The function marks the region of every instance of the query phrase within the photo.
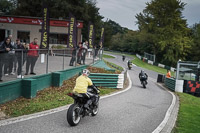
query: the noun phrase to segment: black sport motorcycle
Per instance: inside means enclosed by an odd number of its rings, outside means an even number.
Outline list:
[[[128,67],[130,71],[132,67],[132,63],[129,63],[128,66]]]
[[[145,77],[141,77],[141,79],[140,80],[143,87],[144,88],[146,88],[147,82],[147,78]]]
[[[123,54],[122,58],[123,62],[125,60],[125,56]]]
[[[89,110],[84,107],[85,104],[87,103],[88,99],[84,97],[80,94],[76,93],[68,93],[67,95],[73,98],[74,100],[74,104],[72,104],[69,108],[67,112],[67,120],[69,124],[69,125],[74,126],[78,125],[81,119],[82,118],[86,116],[96,116],[99,110],[99,101],[100,95],[99,97],[100,92],[98,88],[95,86],[96,87],[94,90],[94,87],[89,87],[87,91],[90,93],[94,94],[95,98],[93,96],[92,102],[89,106]]]

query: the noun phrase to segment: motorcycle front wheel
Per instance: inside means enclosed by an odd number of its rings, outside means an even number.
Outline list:
[[[94,107],[92,110],[92,111],[91,115],[94,116],[96,116],[98,114],[99,110],[99,101]]]
[[[69,108],[67,112],[67,120],[69,124],[69,125],[74,126],[78,125],[81,119],[80,110],[82,109],[76,104],[72,104]]]

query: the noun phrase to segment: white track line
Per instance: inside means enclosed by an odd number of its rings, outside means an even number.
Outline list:
[[[44,116],[55,113],[62,111],[67,110],[71,104],[69,105],[68,105],[57,108],[45,111],[32,114],[28,115],[21,116],[14,118],[7,119],[5,120],[1,120],[0,122],[0,126],[3,126],[12,124],[28,120]],[[127,74],[129,81],[129,85],[126,89],[119,92],[114,93],[109,95],[103,96],[99,99],[101,99],[108,98],[109,97],[120,94],[127,91],[131,88],[132,84],[132,80],[131,82],[130,77],[128,73]]]
[[[176,101],[176,97],[172,92],[168,91],[172,96],[173,97],[172,102],[165,115],[165,118],[164,119],[160,124],[152,133],[160,133],[163,129],[167,123],[172,112],[172,111],[174,108]]]
[[[71,104],[69,105],[68,105],[57,108],[45,111],[32,114],[28,115],[26,115],[14,118],[3,120],[0,121],[0,126],[3,126],[12,124],[28,120],[44,116],[55,113],[62,111],[67,110]],[[152,133],[159,133],[165,126],[170,116],[175,105],[176,99],[175,95],[172,92],[168,91],[173,97],[172,103],[171,104],[167,111],[164,119],[160,124]],[[132,82],[128,73],[127,74],[129,82],[129,86],[126,89],[119,92],[114,93],[109,95],[103,96],[100,98],[102,99],[117,95],[123,93],[127,91],[131,88],[132,84]]]

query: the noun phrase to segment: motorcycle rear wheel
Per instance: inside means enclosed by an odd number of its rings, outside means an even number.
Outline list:
[[[72,104],[69,108],[67,112],[67,120],[69,124],[69,125],[74,126],[78,125],[81,119],[80,110],[81,108],[76,104]]]
[[[143,88],[147,88],[146,87],[145,81],[142,81]]]

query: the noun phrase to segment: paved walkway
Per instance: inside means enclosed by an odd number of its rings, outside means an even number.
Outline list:
[[[103,68],[106,70],[115,70],[107,66],[107,64],[103,61],[99,61],[93,65],[94,67]]]
[[[54,72],[57,71],[63,70],[75,67],[76,66],[69,66],[69,64],[71,57],[55,56],[49,56],[48,69],[48,73]],[[47,60],[46,58],[44,63],[41,63],[41,57],[39,57],[37,61],[35,66],[34,71],[37,75],[46,74],[47,70]],[[17,79],[17,73],[14,74],[16,75],[3,76],[2,80],[4,81],[2,82],[0,82],[1,83],[9,81],[13,81]],[[32,75],[24,75],[26,70],[26,61],[22,69],[23,72],[22,72],[25,78],[28,77],[34,76]],[[86,58],[86,65],[92,64],[93,63],[93,59],[91,58]],[[30,74],[30,69],[29,72]]]

